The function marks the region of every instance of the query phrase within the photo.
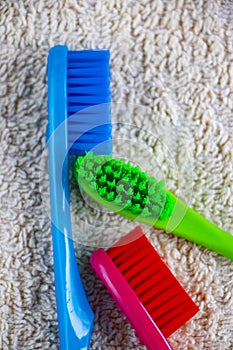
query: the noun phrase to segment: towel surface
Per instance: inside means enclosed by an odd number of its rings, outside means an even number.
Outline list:
[[[66,44],[72,50],[107,48],[111,50],[111,76],[114,153],[139,165],[151,174],[166,180],[166,186],[185,200],[190,206],[233,235],[233,26],[233,2],[229,0],[204,0],[200,1],[182,0],[163,1],[159,0],[78,0],[24,0],[15,1],[0,1],[0,106],[1,110],[0,189],[0,350],[59,349],[53,277],[53,262],[48,204],[47,153],[45,143],[45,131],[47,111],[46,63],[49,48],[57,44]],[[233,350],[233,263],[229,260],[189,242],[166,233],[143,227],[147,236],[181,283],[200,307],[200,313],[168,339],[174,349],[199,350]],[[72,180],[71,202],[74,237],[78,263],[87,294],[95,314],[95,324],[91,342],[91,349],[105,350],[116,349],[144,349],[102,286],[96,279],[89,266],[88,257],[96,246],[108,246],[137,224],[96,207],[81,195]]]

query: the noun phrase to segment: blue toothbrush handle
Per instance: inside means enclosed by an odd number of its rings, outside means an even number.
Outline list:
[[[69,190],[69,175],[67,129],[66,96],[66,90],[65,92],[67,70],[63,63],[66,62],[67,48],[62,48],[60,57],[56,55],[56,51],[61,49],[55,48],[50,51],[48,62],[48,95],[49,99],[48,108],[48,119],[47,142],[49,157],[50,197],[50,205],[52,229],[54,264],[55,285],[60,341],[60,350],[84,350],[89,349],[89,345],[93,324],[94,315],[89,304],[83,288],[78,269],[75,254],[72,238],[72,231],[70,215]]]
[[[74,249],[72,239],[68,237],[56,227],[52,224],[53,247],[55,283],[57,308],[59,326],[60,342],[60,350],[88,350],[91,334],[93,322],[93,314],[84,292],[77,265],[75,258]]]
[[[57,134],[52,135],[49,141],[49,161],[50,183],[51,215],[54,262],[55,285],[60,341],[60,350],[88,350],[93,324],[93,320],[94,316],[84,291],[77,265],[72,237],[69,200],[69,182],[68,159],[61,147],[61,144],[58,145],[59,139],[58,135],[63,127],[62,125],[58,130]]]

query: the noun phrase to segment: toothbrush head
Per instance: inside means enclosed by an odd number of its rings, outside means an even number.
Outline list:
[[[111,155],[105,156],[97,156],[90,152],[84,157],[79,157],[74,166],[74,175],[76,180],[93,199],[115,211],[120,211],[121,214],[130,218],[139,216],[143,218],[153,218],[153,220],[164,220],[170,217],[173,211],[174,205],[172,197],[164,187],[164,181],[158,181],[153,177],[149,176],[146,172],[141,171],[139,167],[133,166],[120,160],[113,159]]]
[[[51,117],[47,129],[47,142],[58,127],[63,128],[64,132],[67,136],[63,142],[66,153],[77,156],[84,155],[87,151],[92,151],[98,154],[110,154],[112,150],[111,119],[111,115],[110,70],[110,54],[109,50],[95,50],[69,51],[66,46],[56,46],[49,52],[48,71],[48,80],[49,114]]]

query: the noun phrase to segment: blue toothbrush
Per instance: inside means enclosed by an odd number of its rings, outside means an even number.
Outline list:
[[[48,115],[47,140],[49,155],[50,196],[54,265],[55,285],[61,350],[84,350],[89,348],[94,316],[84,291],[77,265],[72,237],[72,232],[69,201],[69,155],[73,154],[77,156],[82,155],[91,150],[97,154],[110,154],[112,150],[111,135],[110,90],[109,50],[68,51],[67,46],[56,46],[50,49],[48,60]]]

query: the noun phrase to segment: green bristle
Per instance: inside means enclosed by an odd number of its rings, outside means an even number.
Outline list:
[[[113,202],[122,209],[127,210],[132,213],[144,217],[151,217],[162,220],[169,218],[171,216],[174,206],[173,200],[170,194],[164,188],[164,181],[158,181],[153,177],[149,176],[138,167],[131,166],[130,163],[126,164],[121,160],[116,160],[109,156],[97,156],[90,152],[84,157],[78,157],[74,167],[74,177],[79,184],[79,178],[87,184],[90,189],[96,190],[101,198],[109,202]]]

